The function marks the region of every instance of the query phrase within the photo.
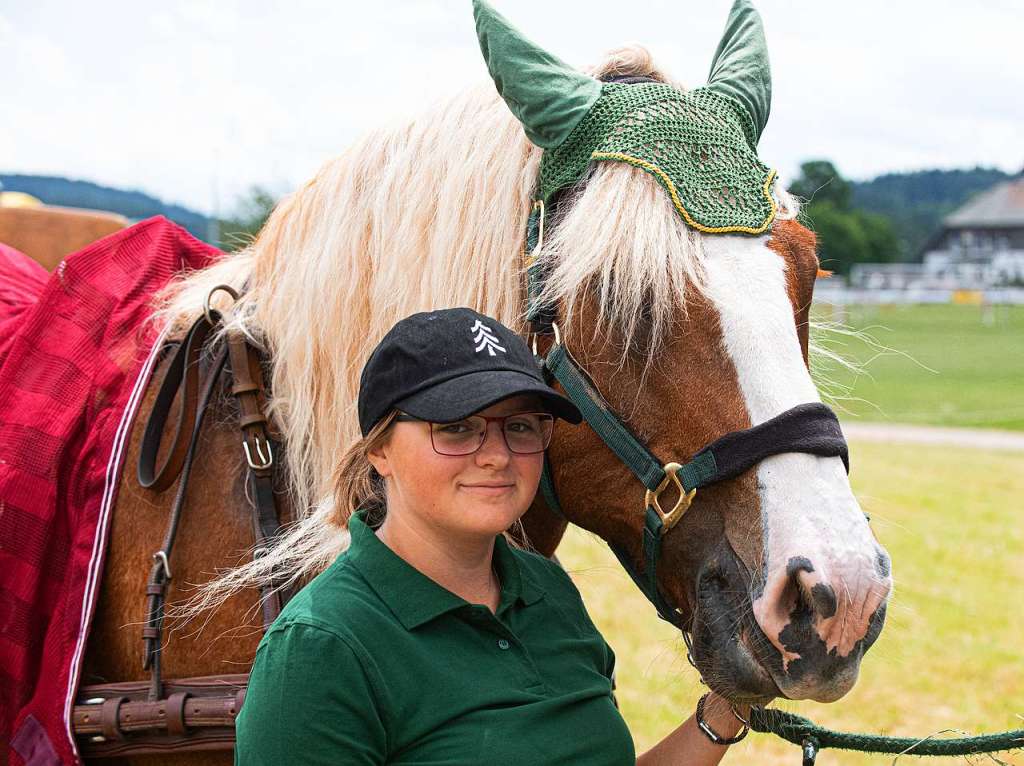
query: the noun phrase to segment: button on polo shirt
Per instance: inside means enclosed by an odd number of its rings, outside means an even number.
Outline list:
[[[433,766],[471,764],[574,764],[623,766],[635,764],[634,744],[611,696],[612,651],[588,617],[576,586],[558,565],[538,555],[511,547],[500,534],[495,540],[494,565],[502,586],[497,613],[452,594],[403,560],[374,535],[361,511],[350,520],[351,547],[291,600],[259,645],[246,699],[237,721],[236,764],[427,764]]]

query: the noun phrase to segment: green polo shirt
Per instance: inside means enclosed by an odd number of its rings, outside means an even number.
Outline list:
[[[360,512],[350,521],[351,547],[291,600],[259,644],[246,700],[237,720],[236,765],[275,764],[474,764],[532,766],[539,764],[635,765],[635,752],[631,736],[611,697],[612,651],[589,618],[576,587],[560,566],[539,555],[512,548],[500,534],[495,541],[494,562],[501,584],[500,604],[495,615],[486,606],[467,602],[420,573],[379,540]]]

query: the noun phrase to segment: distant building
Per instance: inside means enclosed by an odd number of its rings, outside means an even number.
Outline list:
[[[922,248],[922,263],[881,264],[864,264],[852,266],[850,283],[854,288],[893,290],[982,290],[1005,287],[1024,287],[1024,177],[1001,183],[980,194],[944,219],[942,229]]]

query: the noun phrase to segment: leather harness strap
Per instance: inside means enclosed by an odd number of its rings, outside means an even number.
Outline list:
[[[197,318],[176,351],[163,381],[147,423],[140,452],[138,472],[140,483],[159,492],[180,476],[162,546],[154,555],[154,564],[147,587],[147,620],[142,632],[145,646],[142,666],[152,672],[148,699],[152,702],[160,702],[163,695],[161,668],[162,633],[167,584],[171,577],[170,560],[186,495],[197,442],[206,413],[228,357],[232,376],[231,391],[238,403],[242,445],[247,467],[247,484],[253,504],[254,556],[262,555],[280,529],[274,486],[272,443],[268,435],[262,368],[258,352],[243,335],[233,332],[226,333],[226,342],[214,354],[201,385],[199,368],[205,341],[222,318],[212,308]],[[154,471],[160,441],[171,406],[179,390],[182,394],[182,404],[171,453],[158,471]],[[264,633],[279,614],[289,595],[271,582],[261,588],[262,626]],[[184,705],[184,698],[175,698],[174,706]],[[168,709],[168,715],[176,714],[174,709]]]
[[[196,408],[199,385],[199,361],[207,338],[214,325],[206,321],[205,317],[196,321],[178,346],[155,401],[147,423],[141,446],[138,467],[138,481],[142,487],[160,492],[168,488],[181,472],[194,428],[197,414],[203,411]],[[182,390],[182,404],[171,448],[158,470],[156,463],[164,429],[173,402],[179,390]]]
[[[100,729],[104,737],[109,740],[123,740],[125,736],[119,725],[119,715],[122,704],[128,701],[128,697],[122,696],[116,696],[105,700],[101,705],[100,714]]]
[[[193,695],[186,691],[172,693],[167,699],[165,709],[167,733],[173,736],[185,736],[187,732],[185,721],[185,707],[186,701]]]
[[[273,484],[273,448],[267,432],[266,399],[259,356],[247,339],[239,333],[229,333],[227,338],[233,382],[231,390],[238,402],[243,449],[247,463],[247,480],[254,506],[253,529],[256,543],[254,558],[263,554],[280,529],[278,513]],[[282,606],[281,593],[275,582],[270,582],[261,587],[261,597],[263,632],[267,630],[280,613]]]
[[[88,685],[79,688],[72,714],[72,726],[77,737],[81,755],[86,759],[201,750],[231,750],[234,743],[234,722],[245,698],[249,674],[231,674],[165,681],[167,700],[147,701],[149,682],[143,681]]]
[[[147,588],[147,620],[143,632],[144,645],[143,668],[151,670],[150,700],[158,700],[162,695],[160,661],[162,645],[162,632],[167,583],[171,578],[170,560],[187,491],[188,482],[195,455],[195,448],[209,402],[227,356],[226,349],[221,348],[211,364],[199,398],[192,403],[196,410],[190,413],[182,412],[181,419],[190,423],[191,427],[185,455],[180,471],[180,478],[161,548],[154,555],[154,563]],[[147,437],[154,422],[159,422],[151,413],[147,428]],[[205,317],[201,317],[192,328],[206,322]],[[173,362],[167,376],[176,371]],[[184,373],[185,379],[191,373],[186,369]],[[140,471],[143,456],[140,451]],[[208,327],[203,337],[213,328]],[[162,386],[161,395],[167,386]]]

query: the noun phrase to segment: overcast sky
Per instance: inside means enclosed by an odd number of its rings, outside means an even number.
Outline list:
[[[293,189],[372,124],[414,111],[487,76],[476,42],[469,0],[363,0],[352,2],[207,0],[203,2],[0,0],[0,38],[3,118],[0,122],[0,171],[62,175],[145,192],[207,212],[230,212],[238,196],[255,183],[283,192]],[[761,159],[791,177],[805,158],[830,158],[847,177],[862,179],[888,171],[987,165],[1014,172],[1024,167],[1024,5],[1020,0],[841,0],[761,0],[775,83],[772,114],[760,144]],[[622,42],[647,44],[663,67],[693,87],[703,83],[730,4],[729,0],[495,0],[495,5],[525,33],[571,64],[583,67]]]

